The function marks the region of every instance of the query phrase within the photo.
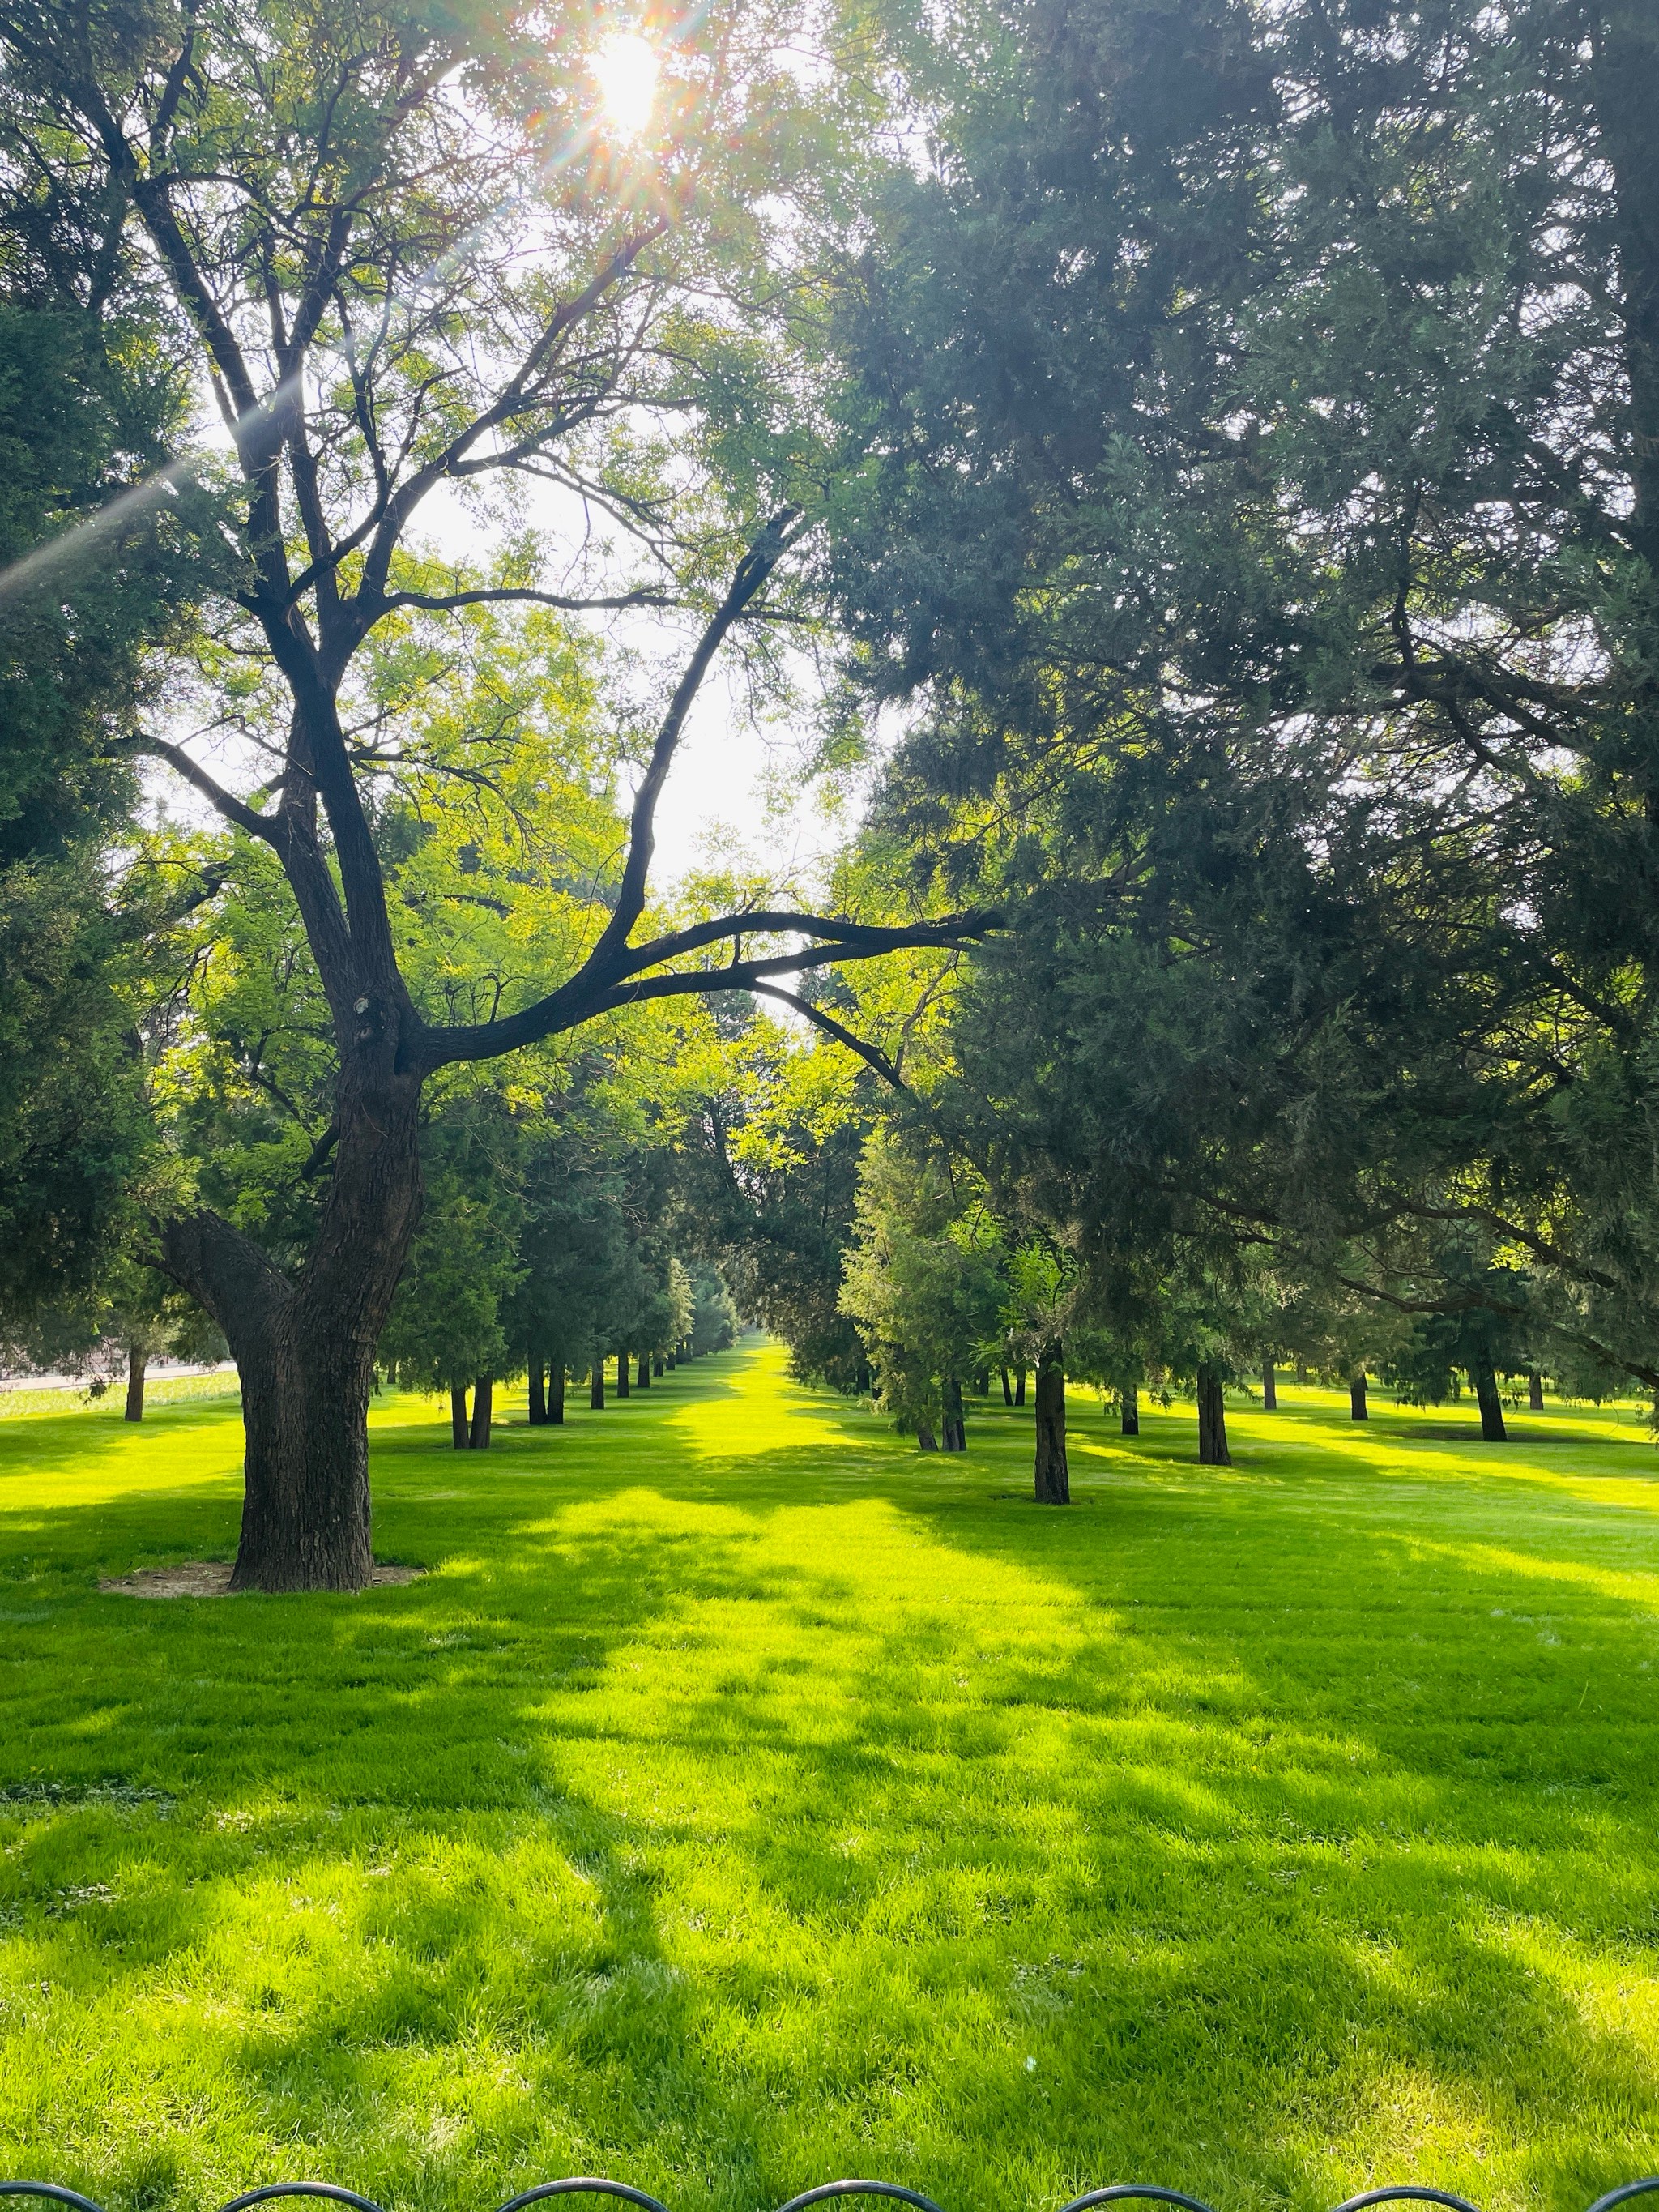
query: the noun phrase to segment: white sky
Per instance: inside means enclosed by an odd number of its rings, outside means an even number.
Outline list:
[[[759,869],[781,889],[811,878],[819,864],[851,833],[852,822],[832,818],[802,767],[805,733],[781,719],[759,725],[751,713],[732,653],[728,650],[712,667],[690,716],[657,810],[652,887],[659,895],[691,869],[720,864]],[[446,561],[483,560],[492,549],[492,534],[446,486],[440,486],[423,501],[411,537]],[[647,611],[612,619],[609,635],[665,670],[669,684],[676,678],[696,633],[690,625]],[[532,522],[556,538],[562,500],[556,495],[527,501]],[[576,517],[570,535],[580,535],[582,522]]]

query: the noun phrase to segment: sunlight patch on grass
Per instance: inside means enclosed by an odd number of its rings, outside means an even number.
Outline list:
[[[1644,1438],[1600,1416],[1548,1454],[1567,1484],[1510,1479],[1536,1452],[1466,1448],[1391,1410],[1354,1442],[1330,1393],[1232,1415],[1236,1470],[1194,1464],[1191,1407],[1150,1410],[1133,1445],[1084,1397],[1073,1408],[1079,1504],[1066,1514],[1030,1502],[1030,1413],[970,1407],[969,1455],[923,1457],[864,1409],[788,1384],[775,1349],[748,1347],[554,1430],[503,1427],[488,1455],[453,1455],[443,1405],[388,1395],[373,1408],[378,1552],[436,1571],[369,1596],[131,1605],[96,1593],[98,1577],[234,1544],[239,1434],[222,1407],[181,1408],[108,1449],[101,1418],[6,1424],[0,1463],[0,2166],[81,2182],[126,2212],[191,2212],[277,2173],[325,2173],[415,2212],[460,2212],[559,2172],[606,2171],[659,2191],[680,2212],[753,2212],[835,2172],[877,2170],[966,2212],[1048,2212],[1076,2188],[1133,2175],[1191,2188],[1228,2211],[1313,2212],[1368,2182],[1408,2177],[1465,2191],[1496,2212],[1580,2212],[1597,2190],[1659,2162],[1659,2001],[1652,1550]]]

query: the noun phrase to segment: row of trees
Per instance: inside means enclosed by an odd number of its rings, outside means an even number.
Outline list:
[[[671,1152],[696,1240],[641,1244],[630,1314],[668,1295],[672,1252],[703,1255],[822,1372],[960,1442],[959,1392],[998,1346],[1034,1374],[1040,1495],[1064,1497],[1063,1373],[1095,1373],[1117,1393],[1189,1376],[1206,1457],[1225,1452],[1222,1384],[1271,1356],[1431,1391],[1467,1373],[1492,1425],[1505,1371],[1659,1390],[1659,1115],[1654,1113],[1659,798],[1659,21],[1646,0],[957,1],[940,10],[713,6],[662,30],[668,92],[652,131],[617,141],[592,111],[593,20],[488,1],[458,15],[377,0],[322,0],[299,17],[222,0],[0,1],[0,430],[17,448],[4,510],[0,1302],[23,1316],[134,1253],[208,1314],[239,1361],[249,1444],[240,1583],[351,1587],[370,1563],[365,1408],[386,1331],[437,1376],[415,1321],[500,1267],[460,1372],[557,1358],[509,1316],[538,1269],[582,1266],[591,1184],[639,1224],[633,1152]],[[717,656],[777,701],[806,642],[830,672],[817,768],[867,787],[864,830],[814,898],[714,872],[652,904],[653,823],[684,729]],[[218,828],[168,826],[139,765],[185,787]],[[470,508],[488,551],[469,565],[419,519]],[[586,1155],[600,1056],[623,1137]],[[655,659],[604,630],[616,615],[661,625]],[[791,58],[829,23],[821,70]]]

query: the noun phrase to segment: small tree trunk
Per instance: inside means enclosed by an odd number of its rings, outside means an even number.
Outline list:
[[[1121,1433],[1125,1436],[1138,1436],[1139,1429],[1138,1387],[1131,1385],[1120,1391]]]
[[[1355,1421],[1368,1420],[1367,1377],[1363,1368],[1352,1376],[1350,1382],[1351,1403],[1351,1419]]]
[[[1278,1407],[1276,1368],[1272,1358],[1264,1360],[1262,1372],[1262,1405],[1264,1412],[1276,1412]]]
[[[664,1355],[663,1363],[665,1371],[673,1370],[677,1368],[678,1361],[677,1351],[671,1349]]]
[[[549,1396],[547,1410],[548,1425],[563,1425],[565,1415],[567,1371],[562,1363],[555,1363],[549,1367]]]
[[[141,1422],[143,1416],[148,1353],[136,1346],[130,1346],[128,1358],[128,1372],[124,1416],[128,1422]]]
[[[596,1354],[592,1362],[590,1375],[590,1410],[605,1410],[605,1380],[604,1358]]]
[[[1218,1370],[1208,1362],[1199,1366],[1197,1379],[1198,1433],[1198,1458],[1200,1464],[1225,1465],[1231,1464],[1226,1436],[1223,1387]]]
[[[661,1352],[654,1354],[652,1362],[653,1375],[659,1379],[664,1376],[666,1365],[670,1364]]]
[[[650,1389],[652,1382],[652,1362],[649,1354],[642,1352],[639,1355],[636,1378],[636,1386],[641,1389]]]
[[[1069,1480],[1066,1441],[1066,1401],[1062,1344],[1056,1340],[1043,1346],[1037,1365],[1036,1395],[1036,1441],[1034,1470],[1034,1493],[1037,1503],[1069,1504]]]
[[[628,1398],[630,1394],[630,1354],[624,1349],[618,1352],[618,1365],[617,1386],[617,1395],[618,1399]]]
[[[1014,1396],[1008,1370],[1005,1365],[999,1370],[1005,1407],[1012,1407],[1014,1403]]]
[[[1534,1413],[1542,1413],[1545,1409],[1544,1378],[1541,1371],[1535,1369],[1530,1371],[1528,1381],[1528,1408]]]
[[[944,1449],[948,1451],[965,1451],[965,1422],[961,1382],[955,1377],[945,1377],[942,1384]]]
[[[1480,1411],[1483,1441],[1506,1442],[1506,1428],[1496,1375],[1490,1360],[1481,1360],[1470,1364],[1470,1376],[1476,1393]]]
[[[531,1362],[528,1376],[528,1421],[531,1425],[544,1425],[547,1419],[544,1385],[544,1364],[538,1358]]]
[[[474,1401],[470,1437],[470,1448],[475,1450],[486,1449],[489,1447],[493,1413],[493,1376],[484,1376],[477,1378],[474,1388]]]
[[[469,1423],[466,1386],[452,1383],[450,1389],[453,1443],[455,1449],[464,1450],[469,1448]]]
[[[938,1450],[938,1443],[930,1423],[924,1418],[918,1421],[916,1432],[920,1449],[923,1453],[930,1453]]]
[[[1024,1407],[1026,1402],[1026,1370],[1023,1365],[1016,1369],[1016,1381],[1013,1403],[1018,1407]]]

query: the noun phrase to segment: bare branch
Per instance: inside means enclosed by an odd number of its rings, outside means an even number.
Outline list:
[[[145,735],[137,741],[137,749],[162,758],[229,822],[271,847],[281,855],[287,842],[280,817],[262,816],[224,788],[180,747],[159,737]]]
[[[908,1090],[894,1062],[879,1048],[858,1037],[822,1009],[800,996],[771,983],[757,982],[751,986],[754,994],[787,1005],[829,1036],[864,1060],[890,1086],[908,1095]]]
[[[403,591],[386,595],[377,605],[380,616],[404,607],[437,612],[450,612],[470,605],[511,602],[534,604],[567,611],[580,612],[647,607],[669,607],[674,603],[667,593],[646,586],[619,593],[591,597],[562,594],[531,586],[498,586],[463,590],[448,595]]]
[[[654,844],[654,811],[683,733],[684,722],[719,647],[733,623],[764,586],[788,543],[788,529],[799,511],[787,507],[773,515],[738,565],[723,600],[707,624],[677,687],[661,725],[632,810],[629,849],[616,908],[577,980],[609,981],[644,906],[649,868]]]
[[[883,928],[802,917],[802,927],[815,933],[843,933],[830,942],[754,960],[732,962],[723,967],[678,971],[650,976],[595,975],[592,960],[567,983],[526,1009],[483,1025],[425,1030],[416,1048],[422,1066],[428,1070],[459,1061],[489,1059],[550,1035],[562,1033],[599,1014],[658,999],[732,990],[753,991],[773,979],[842,962],[877,957],[897,950],[945,948],[981,936],[999,925],[997,916],[966,915],[941,921]],[[702,927],[732,939],[754,933],[755,917],[738,915]],[[855,940],[843,933],[855,928]]]

